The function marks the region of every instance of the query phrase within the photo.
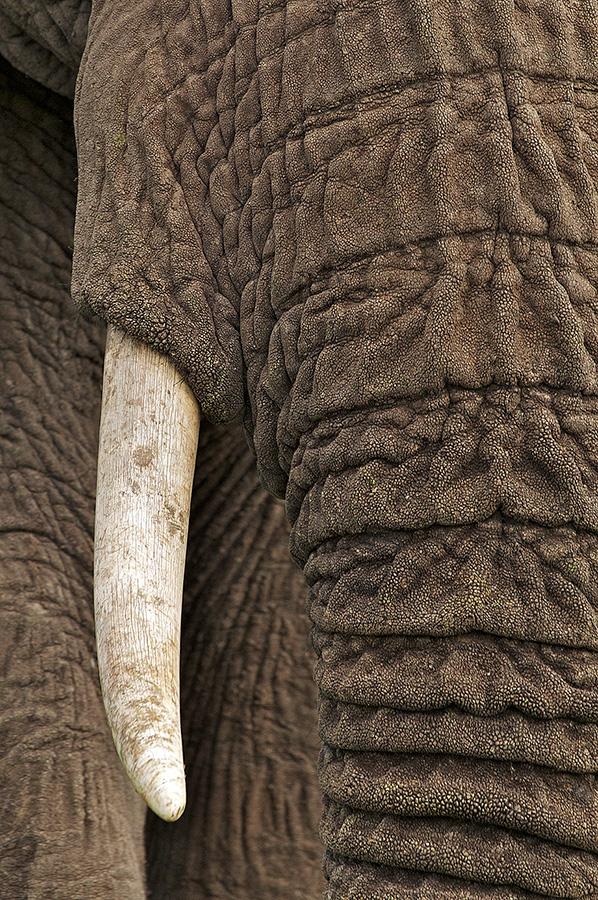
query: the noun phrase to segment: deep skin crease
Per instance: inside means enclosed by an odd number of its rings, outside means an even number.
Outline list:
[[[207,419],[220,424],[243,422],[263,483],[286,502],[292,555],[306,574],[318,694],[326,900],[526,900],[598,897],[597,693],[598,431],[598,299],[598,2],[423,0],[336,0],[155,3],[95,2],[75,95],[79,188],[72,295],[85,314],[97,314],[169,355],[190,383]]]

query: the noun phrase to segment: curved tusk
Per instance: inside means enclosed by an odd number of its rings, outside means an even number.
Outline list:
[[[132,783],[153,811],[166,820],[175,821],[183,812],[186,800],[180,721],[179,662],[182,591],[192,484],[200,421],[198,405],[188,386],[165,356],[109,326],[106,347],[98,461],[95,543],[95,612],[99,670],[106,713],[118,753]]]

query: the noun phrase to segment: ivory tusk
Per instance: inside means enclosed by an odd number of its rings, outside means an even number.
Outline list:
[[[183,580],[191,495],[200,419],[199,409],[193,394],[169,360],[155,350],[110,326],[107,334],[99,446],[95,538],[95,611],[98,661],[104,704],[116,749],[134,787],[155,813],[167,821],[175,821],[184,811],[186,797],[180,721],[180,630]]]

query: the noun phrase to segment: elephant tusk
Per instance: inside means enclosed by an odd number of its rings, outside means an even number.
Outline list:
[[[98,661],[104,704],[116,749],[134,787],[157,815],[170,822],[178,819],[185,807],[186,795],[180,720],[180,631],[183,581],[191,494],[201,414],[193,394],[169,360],[156,351],[110,326],[107,335],[99,445],[95,537],[94,591]]]

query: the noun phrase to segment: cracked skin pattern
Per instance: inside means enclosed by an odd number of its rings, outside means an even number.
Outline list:
[[[327,900],[524,900],[598,897],[598,796],[595,781],[598,734],[597,576],[598,352],[598,2],[427,0],[171,3],[165,11],[149,0],[133,7],[123,2],[95,5],[78,91],[77,110],[81,178],[75,268],[76,302],[168,352],[194,388],[205,414],[217,422],[244,418],[265,484],[287,500],[293,554],[307,574],[319,695]]]

